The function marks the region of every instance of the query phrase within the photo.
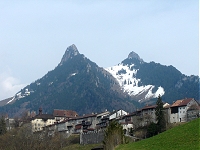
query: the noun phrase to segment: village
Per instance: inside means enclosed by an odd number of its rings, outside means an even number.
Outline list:
[[[112,112],[106,111],[99,113],[95,113],[79,116],[75,111],[71,110],[64,110],[54,109],[53,114],[44,114],[40,107],[37,116],[35,112],[31,112],[27,115],[29,115],[29,120],[27,124],[29,124],[31,128],[32,133],[38,133],[45,132],[49,135],[53,135],[57,132],[61,134],[66,137],[68,137],[72,134],[80,134],[80,144],[88,144],[101,142],[103,138],[103,132],[106,128],[111,120],[115,120],[121,124],[123,128],[125,135],[129,136],[133,136],[132,131],[140,127],[143,127],[148,125],[152,122],[156,123],[155,109],[157,105],[148,105],[134,112],[129,113],[123,110],[117,110]],[[187,122],[199,117],[200,115],[200,105],[195,99],[191,98],[187,98],[175,101],[172,105],[166,103],[163,105],[166,123],[167,124],[171,124],[181,122]],[[11,130],[14,126],[15,120],[7,117],[6,120],[7,131]]]

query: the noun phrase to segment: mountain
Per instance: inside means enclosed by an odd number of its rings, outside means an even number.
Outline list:
[[[117,65],[109,67],[105,69],[112,74],[116,79],[124,92],[129,94],[134,100],[143,103],[147,103],[149,104],[154,103],[159,94],[165,102],[171,103],[176,100],[187,97],[192,97],[199,101],[199,77],[194,75],[188,76],[184,75],[173,66],[168,66],[162,65],[158,63],[152,62],[148,63],[143,61],[137,53],[131,52],[126,59]]]
[[[108,73],[108,72],[91,61],[82,54],[81,55],[75,45],[70,45],[67,49],[61,60],[61,61],[55,69],[49,72],[41,78],[32,83],[24,88],[20,91],[2,107],[0,109],[1,112],[6,112],[12,116],[16,115],[20,115],[24,111],[28,110],[32,110],[37,111],[39,107],[43,107],[43,112],[52,113],[53,109],[68,109],[77,111],[79,115],[87,113],[106,111],[104,110],[107,109],[111,111],[115,109],[124,109],[128,111],[133,111],[135,107],[131,101],[130,103],[129,97],[121,92],[120,87],[114,77]]]
[[[127,58],[117,65],[103,69],[82,54],[80,54],[76,46],[73,44],[67,48],[59,64],[55,68],[39,79],[27,86],[17,93],[11,98],[5,100],[0,103],[0,113],[7,113],[11,116],[19,115],[28,110],[33,111],[31,110],[37,111],[39,107],[43,107],[43,112],[48,113],[52,113],[54,109],[68,109],[77,111],[79,115],[90,113],[102,112],[106,109],[110,111],[121,109],[130,112],[147,104],[154,104],[157,99],[158,95],[161,95],[164,102],[172,103],[178,99],[189,98],[191,97],[198,101],[199,99],[199,77],[194,75],[188,76],[184,75],[173,66],[167,66],[152,62],[148,63],[143,60],[137,53],[133,52],[130,53]]]

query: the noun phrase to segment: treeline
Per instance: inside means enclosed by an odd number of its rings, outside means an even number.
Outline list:
[[[12,130],[1,135],[0,136],[0,150],[57,150],[61,149],[66,146],[71,144],[75,141],[73,141],[70,139],[65,138],[65,137],[58,133],[55,133],[54,136],[50,136],[45,133],[40,132],[36,133],[33,134],[30,129],[30,127],[25,125],[25,126],[18,128],[16,128]]]

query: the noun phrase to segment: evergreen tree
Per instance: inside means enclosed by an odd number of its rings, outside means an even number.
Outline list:
[[[153,136],[156,135],[157,135],[157,124],[156,124],[152,122],[152,124],[151,122],[147,129],[147,136],[148,138]]]
[[[164,131],[166,127],[164,113],[163,103],[160,94],[158,97],[157,103],[156,101],[157,107],[155,109],[156,118],[157,122],[157,126],[158,132],[159,133]]]
[[[2,115],[1,117],[0,122],[0,135],[2,135],[6,133],[6,124],[5,119]]]
[[[115,121],[111,121],[109,124],[109,125],[106,129],[104,138],[103,142],[104,146],[104,150],[114,150],[115,147],[120,144],[123,144],[125,140],[123,129],[123,128],[119,123]]]

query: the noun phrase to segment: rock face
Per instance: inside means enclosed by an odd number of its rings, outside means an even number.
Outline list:
[[[115,79],[116,77],[116,79],[121,87],[122,90],[134,99],[135,99],[139,102],[149,101],[150,99],[157,98],[160,94],[161,96],[165,94],[164,88],[161,85],[157,86],[155,84],[151,83],[144,84],[142,83],[142,79],[137,77],[137,74],[140,70],[140,68],[144,62],[137,53],[136,53],[132,51],[132,52],[129,53],[128,58],[123,61],[120,63],[118,65],[106,68],[107,71],[112,74]]]
[[[72,45],[67,48],[64,55],[63,56],[60,63],[59,64],[60,66],[69,59],[73,58],[72,57],[80,54],[77,48],[73,43]]]
[[[129,53],[128,58],[129,59],[136,59],[142,62],[143,62],[143,58],[142,60],[139,55],[136,53],[132,51],[132,52]]]

